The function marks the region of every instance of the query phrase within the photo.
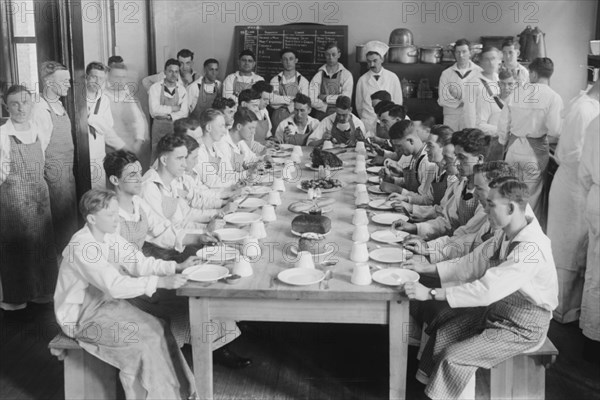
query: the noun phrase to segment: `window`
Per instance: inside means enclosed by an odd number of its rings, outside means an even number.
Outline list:
[[[38,69],[37,50],[35,26],[36,10],[34,0],[11,0],[8,5],[12,15],[12,36],[8,42],[13,46],[12,53],[15,59],[13,64],[17,70],[12,73],[16,83],[23,85],[33,92],[39,92],[38,77]]]

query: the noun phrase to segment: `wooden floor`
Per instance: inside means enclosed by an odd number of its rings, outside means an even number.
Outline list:
[[[253,359],[254,365],[238,372],[215,365],[215,395],[217,399],[308,399],[312,400],[325,399],[386,399],[388,382],[387,329],[377,326],[312,324],[240,323],[244,334],[232,344],[234,350]],[[47,344],[58,331],[51,308],[38,307],[28,312],[29,320],[18,320],[3,313],[0,317],[0,399],[64,399],[62,363],[48,353]],[[576,400],[600,399],[600,368],[583,360],[581,356],[581,334],[576,324],[560,325],[553,322],[549,336],[561,353],[557,362],[547,373],[546,399],[555,400],[572,399]],[[416,366],[415,348],[410,348],[409,363],[408,400],[426,399],[423,393],[423,386],[413,379]],[[189,360],[191,353],[187,345],[183,350]]]

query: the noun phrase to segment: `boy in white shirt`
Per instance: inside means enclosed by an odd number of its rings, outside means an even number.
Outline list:
[[[501,49],[503,56],[503,68],[507,69],[512,72],[512,74],[520,85],[523,85],[530,82],[529,76],[529,72],[527,68],[519,63],[518,60],[520,53],[519,43],[512,40],[507,40],[502,43]]]
[[[255,132],[255,140],[254,140],[251,148],[256,152],[260,153],[264,151],[264,147],[263,143],[266,143],[266,139],[272,135],[271,132],[272,125],[266,107],[268,104],[268,99],[272,90],[271,86],[265,82],[260,82],[254,86],[259,88],[257,90],[253,88],[242,91],[239,96],[239,107],[244,107],[255,113],[257,120]]]
[[[164,261],[146,257],[116,232],[119,224],[119,205],[113,191],[93,189],[82,196],[79,209],[87,224],[73,236],[69,244],[64,250],[54,297],[56,318],[63,332],[68,336],[75,339],[84,350],[118,368],[122,385],[128,398],[147,398],[178,399],[193,396],[196,391],[194,377],[171,332],[161,320],[140,310],[125,300],[144,295],[152,296],[159,288],[176,289],[184,285],[188,279],[178,273],[199,262],[197,257],[191,257],[180,265],[173,261]],[[115,340],[115,333],[120,337],[129,337],[133,325],[135,340]],[[96,333],[90,334],[91,325]]]
[[[435,264],[413,265],[408,267],[420,273],[439,277],[442,288],[429,288],[419,283],[408,282],[404,285],[408,298],[420,301],[446,301],[452,310],[447,318],[441,315],[432,321],[427,330],[431,335],[421,357],[418,376],[420,381],[427,384],[425,394],[432,399],[475,398],[473,377],[478,368],[489,369],[507,359],[536,347],[544,342],[552,314],[558,303],[558,282],[549,239],[545,235],[536,219],[526,215],[528,192],[526,184],[512,177],[502,177],[491,182],[487,202],[488,217],[491,225],[498,229],[494,236],[476,248],[474,252],[457,260]]]
[[[319,125],[319,120],[310,116],[311,110],[311,101],[309,97],[299,92],[293,100],[294,109],[294,113],[279,124],[275,133],[275,140],[280,143],[299,145],[305,145],[307,140],[310,135]]]

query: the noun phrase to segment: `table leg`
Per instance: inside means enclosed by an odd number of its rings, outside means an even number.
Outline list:
[[[209,298],[199,298],[189,297],[189,306],[193,363],[193,368],[198,396],[201,399],[213,399],[213,371],[211,338],[209,334],[210,319]]]
[[[391,300],[389,308],[389,349],[390,353],[389,357],[390,365],[390,378],[389,399],[406,399],[406,393],[407,368],[408,344],[408,336],[405,337],[405,333],[408,332],[409,316],[409,301],[405,300],[400,302]]]

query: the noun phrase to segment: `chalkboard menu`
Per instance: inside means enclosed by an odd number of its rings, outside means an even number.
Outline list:
[[[336,41],[342,53],[339,61],[347,67],[348,26],[331,26],[315,24],[291,24],[279,26],[235,26],[235,60],[234,64],[237,70],[237,58],[242,49],[249,49],[256,53],[257,59],[255,72],[263,77],[268,81],[282,70],[280,51],[284,48],[292,48],[297,52],[299,61],[295,67],[303,76],[310,80],[316,72],[319,67],[325,64],[324,49],[329,42]]]

